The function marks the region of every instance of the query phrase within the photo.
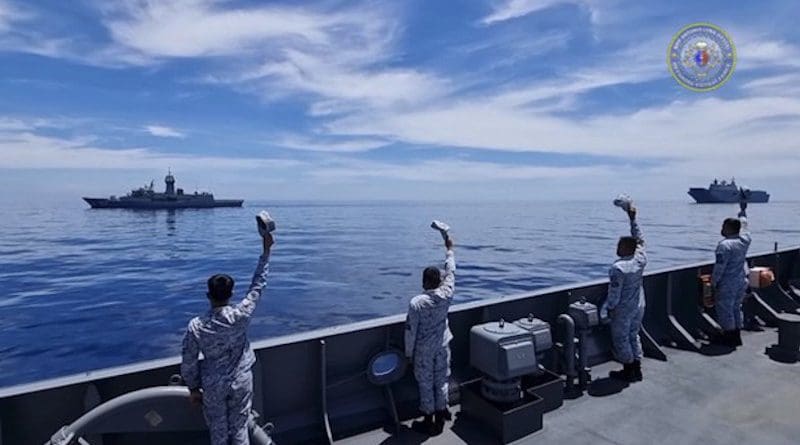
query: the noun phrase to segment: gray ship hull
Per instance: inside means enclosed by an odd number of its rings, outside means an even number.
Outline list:
[[[688,193],[698,204],[713,203],[739,203],[739,193],[736,189],[730,190],[710,190],[706,188],[690,188]],[[770,195],[766,191],[756,190],[749,191],[748,200],[749,203],[768,203]]]
[[[94,209],[139,209],[144,210],[167,209],[193,209],[206,208],[229,207],[241,207],[244,200],[194,199],[177,199],[173,200],[167,199],[160,200],[142,199],[119,199],[115,200],[99,198],[90,198],[84,197],[83,199]]]
[[[714,442],[722,431],[743,443],[796,443],[797,433],[796,417],[792,413],[800,396],[796,379],[796,366],[775,363],[762,353],[765,347],[779,339],[773,328],[759,334],[743,333],[745,347],[724,357],[706,357],[715,352],[699,341],[714,330],[715,321],[697,305],[697,271],[709,272],[713,264],[700,263],[646,273],[644,280],[647,309],[641,336],[645,351],[645,380],[611,397],[585,397],[564,402],[569,408],[552,411],[545,418],[545,430],[518,443],[612,443],[597,437],[613,437],[614,443],[645,443],[666,432],[670,443]],[[253,408],[274,425],[277,444],[332,443],[331,435],[343,444],[422,443],[405,425],[399,429],[410,438],[386,438],[383,429],[396,418],[403,422],[417,415],[418,391],[411,371],[390,387],[374,386],[364,375],[370,356],[389,347],[402,349],[405,316],[397,315],[252,343],[255,352]],[[57,430],[96,406],[132,391],[166,384],[170,376],[179,372],[180,356],[0,389],[0,444],[42,444]],[[608,280],[599,280],[455,305],[450,310],[453,403],[464,400],[457,394],[478,376],[469,363],[470,327],[489,320],[522,318],[531,313],[557,327],[557,319],[571,303],[583,297],[597,305],[608,292]],[[117,417],[117,422],[96,426],[88,443],[121,444],[208,444],[208,437],[198,410],[187,402],[173,407],[150,405],[146,416]],[[602,375],[613,363],[608,327],[602,325],[586,333],[586,359],[598,384],[589,386],[589,394],[614,384]],[[753,292],[752,303],[759,318],[774,327],[777,312],[798,312],[792,291],[777,285]],[[493,443],[482,420],[459,415],[454,425],[448,424],[444,434],[428,443]],[[773,266],[784,287],[787,280],[800,277],[800,250],[795,247],[749,257],[754,266]],[[542,364],[551,370],[557,367],[544,356]],[[620,419],[630,420],[620,428]]]

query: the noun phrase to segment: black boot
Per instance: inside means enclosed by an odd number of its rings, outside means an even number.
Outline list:
[[[711,337],[710,343],[721,346],[736,348],[735,331],[723,331]]]
[[[743,345],[741,337],[741,332],[740,328],[735,330],[731,332],[732,343],[736,346],[741,346]]]
[[[451,420],[452,417],[450,411],[446,409],[445,410],[437,411],[435,414],[434,420],[436,431],[436,435],[443,433],[445,423]]]
[[[633,382],[635,377],[635,373],[633,369],[633,363],[623,364],[623,369],[609,372],[609,377],[613,379],[618,380],[629,383]]]
[[[422,421],[414,421],[411,426],[412,430],[421,434],[429,436],[433,436],[437,435],[436,425],[434,421],[434,417],[433,413],[428,415],[425,415]]]
[[[633,372],[634,382],[638,382],[643,380],[643,376],[641,368],[641,361],[637,359],[633,363]]]
[[[744,325],[743,330],[754,332],[760,332],[764,331],[763,327],[759,324],[759,322],[755,320],[750,320],[752,321],[747,321]]]

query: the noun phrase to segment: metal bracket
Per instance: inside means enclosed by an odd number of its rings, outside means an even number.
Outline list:
[[[672,301],[673,299],[673,277],[671,273],[667,277],[667,285],[666,294],[667,312],[669,323],[669,330],[668,330],[671,340],[675,342],[675,346],[679,348],[697,352],[700,350],[700,342],[694,338],[677,319],[673,313]]]
[[[319,340],[320,348],[320,360],[321,392],[322,419],[328,445],[329,444],[333,444],[333,440],[331,427],[328,413],[327,398],[327,371],[326,348],[326,343],[324,339]]]
[[[651,336],[642,325],[640,332],[640,338],[642,343],[644,355],[649,358],[667,362],[667,357],[658,344]]]
[[[46,445],[68,445],[75,439],[75,434],[68,426],[64,426],[55,433],[47,443]]]

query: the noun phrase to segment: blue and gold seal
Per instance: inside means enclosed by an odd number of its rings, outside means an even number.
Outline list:
[[[735,47],[731,38],[724,30],[717,26],[709,23],[693,23],[683,28],[671,39],[667,54],[667,64],[672,75],[679,84],[694,91],[702,92],[714,90],[724,84],[733,74],[737,59]]]

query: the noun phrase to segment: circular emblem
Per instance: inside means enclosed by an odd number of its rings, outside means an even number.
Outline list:
[[[667,56],[667,64],[672,75],[679,84],[694,91],[702,92],[714,90],[726,82],[732,76],[736,63],[736,50],[732,40],[726,32],[717,26],[709,23],[694,23],[683,28],[674,36],[669,46]]]

